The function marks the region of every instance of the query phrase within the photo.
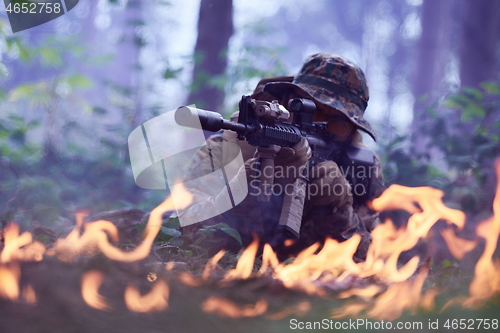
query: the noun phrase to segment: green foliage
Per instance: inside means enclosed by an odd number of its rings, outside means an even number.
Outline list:
[[[408,135],[402,135],[383,145],[381,152],[384,173],[388,185],[395,183],[410,186],[432,186],[445,191],[445,199],[448,205],[461,209],[467,213],[478,214],[491,211],[491,204],[494,194],[495,175],[493,170],[495,157],[500,156],[500,142],[498,133],[500,128],[500,83],[486,82],[481,85],[482,89],[466,88],[446,98],[441,105],[436,104],[427,109],[428,117],[433,120],[419,131],[428,135],[427,150],[419,154],[409,145],[410,139]]]
[[[177,68],[178,69],[173,69],[168,67],[168,68],[165,69],[162,77],[167,80],[170,79],[174,79],[178,78],[179,74],[183,71],[183,67]]]
[[[181,234],[180,225],[178,218],[171,218],[163,222],[163,223],[155,242],[160,248],[166,248],[175,253],[180,253],[186,256],[190,257],[196,254],[197,257],[207,257],[208,249],[204,247],[212,241],[216,241],[225,235],[237,241],[240,246],[242,246],[242,240],[238,231],[230,227],[225,223],[221,223],[214,225],[206,225],[199,228],[190,236]]]
[[[235,239],[241,246],[242,244],[242,240],[240,235],[237,230],[230,227],[227,224],[223,223],[218,223],[220,224],[213,225],[209,225],[205,226],[202,228],[198,229],[198,233],[203,236],[198,239],[195,243],[195,245],[201,243],[202,243],[205,238],[212,239],[217,231],[218,230],[222,231],[223,232],[227,235]]]

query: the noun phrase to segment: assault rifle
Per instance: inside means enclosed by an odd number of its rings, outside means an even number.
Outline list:
[[[346,143],[334,141],[335,134],[328,133],[328,123],[313,121],[313,115],[316,111],[316,106],[312,100],[296,98],[289,101],[287,109],[276,101],[270,102],[251,99],[250,96],[243,96],[239,104],[239,113],[238,122],[226,121],[219,113],[187,107],[181,107],[176,111],[175,120],[180,125],[195,128],[200,125],[203,130],[216,132],[222,129],[234,131],[238,134],[238,139],[247,140],[250,145],[262,147],[258,150],[264,150],[275,145],[283,147],[291,147],[300,142],[303,137],[307,140],[312,150],[312,156],[308,164],[308,168],[294,185],[293,194],[285,198],[279,224],[288,227],[295,236],[299,236],[307,181],[308,170],[324,161],[331,160],[336,162],[351,186],[353,197],[356,204],[363,204],[367,199],[370,189],[370,180],[371,172],[367,172],[374,164],[374,154],[368,149]],[[273,179],[265,179],[265,173],[261,173],[260,183],[265,187],[272,186]],[[262,155],[261,165],[273,166],[273,159]],[[269,201],[269,196],[264,196],[259,201]],[[289,111],[293,114],[291,123],[289,120],[291,115]]]

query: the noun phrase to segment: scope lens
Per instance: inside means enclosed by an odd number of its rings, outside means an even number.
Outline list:
[[[299,100],[301,99],[293,99],[291,105],[292,103],[292,109],[296,111],[300,111],[302,108],[302,101]]]

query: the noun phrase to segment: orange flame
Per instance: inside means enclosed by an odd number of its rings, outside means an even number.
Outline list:
[[[208,261],[204,269],[202,274],[202,278],[206,280],[207,279],[209,278],[212,272],[217,266],[217,264],[223,256],[224,256],[225,252],[224,250],[221,250]]]
[[[191,273],[187,272],[183,272],[179,274],[179,280],[185,284],[186,285],[190,286],[195,287],[199,286],[205,282],[205,280],[198,278],[194,277]]]
[[[429,268],[425,267],[413,281],[408,281],[391,284],[388,289],[376,299],[376,305],[368,312],[368,316],[382,320],[394,320],[401,316],[404,309],[414,310],[419,306],[421,297],[422,288],[425,280],[428,274]]]
[[[252,242],[243,252],[240,258],[237,263],[236,268],[231,270],[225,275],[224,280],[228,280],[240,278],[243,279],[250,277],[253,269],[254,260],[258,249],[258,239],[255,238]]]
[[[169,294],[170,290],[166,282],[162,280],[157,280],[154,284],[153,288],[146,295],[142,296],[136,286],[128,285],[125,291],[124,297],[127,308],[131,311],[143,313],[146,312],[156,311],[160,311],[168,307],[168,302]]]
[[[108,234],[114,242],[118,242],[118,230],[114,224],[108,221],[101,220],[89,223],[83,223],[83,215],[77,215],[77,223],[82,223],[84,226],[84,232],[81,236],[78,225],[65,239],[59,239],[50,254],[57,253],[60,260],[67,261],[73,260],[75,256],[83,251],[87,254],[91,254],[95,253],[99,250],[110,259],[125,262],[132,262],[144,259],[149,255],[153,242],[157,235],[161,227],[162,215],[165,212],[183,208],[191,203],[192,199],[192,194],[186,190],[182,184],[179,184],[174,187],[172,194],[163,202],[151,212],[148,222],[145,228],[145,234],[143,242],[132,251],[128,252],[123,251],[109,243],[108,238]],[[174,196],[186,206],[180,207],[178,203],[176,208],[173,199]]]
[[[81,290],[82,296],[87,305],[96,309],[103,310],[109,310],[110,308],[105,298],[98,293],[99,288],[102,284],[104,278],[102,273],[96,270],[92,270],[84,274],[82,278],[82,286]]]
[[[496,293],[500,291],[500,262],[497,260],[493,260],[493,255],[497,246],[500,230],[500,159],[497,159],[496,164],[497,185],[496,194],[493,203],[493,208],[494,216],[482,222],[477,228],[477,233],[480,237],[484,238],[486,242],[484,251],[475,268],[475,275],[469,289],[471,297],[464,304],[463,306],[473,308],[482,305],[485,301]]]
[[[19,297],[19,293],[20,293],[19,289],[20,267],[16,264],[9,265],[11,266],[0,265],[0,298],[4,298],[9,299],[13,301],[17,301]]]
[[[442,191],[427,187],[411,188],[398,185],[391,185],[381,196],[370,203],[371,207],[377,211],[399,209],[403,209],[413,215],[409,218],[407,227],[396,230],[391,221],[387,221],[376,228],[372,233],[373,240],[368,252],[366,261],[363,265],[363,277],[375,275],[390,282],[401,282],[406,280],[416,271],[420,257],[415,257],[399,270],[397,266],[398,258],[402,252],[412,249],[420,239],[426,237],[430,229],[438,220],[442,219],[462,229],[465,223],[465,216],[463,212],[446,207],[441,200],[444,194]]]
[[[456,235],[452,229],[448,228],[449,229],[444,229],[440,232],[448,247],[452,255],[459,260],[463,259],[464,255],[472,250],[477,246],[478,240],[469,241],[458,237]]]
[[[35,261],[41,261],[46,248],[43,244],[37,241],[32,243],[32,236],[30,232],[26,231],[20,235],[19,234],[20,229],[18,224],[10,223],[4,230],[5,245],[0,255],[0,263],[6,263],[14,260]],[[26,248],[20,249],[25,246]]]
[[[32,286],[31,285],[27,285],[23,288],[22,295],[24,300],[28,303],[32,305],[35,305],[37,301],[36,294]]]
[[[258,316],[264,313],[267,309],[268,305],[265,300],[261,300],[257,301],[255,305],[250,304],[245,306],[241,307],[229,300],[224,298],[215,297],[211,297],[202,303],[202,308],[205,312],[218,314],[219,316],[235,318],[250,317]]]
[[[265,244],[264,246],[262,258],[262,265],[259,271],[260,275],[261,274],[265,273],[269,266],[274,269],[279,265],[279,261],[276,255],[269,244]]]
[[[349,274],[360,274],[360,266],[353,261],[353,256],[361,239],[361,235],[355,235],[344,242],[340,243],[332,239],[327,239],[323,247],[319,253],[313,254],[319,249],[319,244],[315,244],[304,250],[299,254],[294,262],[286,266],[281,264],[275,268],[275,277],[283,281],[285,286],[291,288],[300,288],[310,294],[324,294],[324,291],[313,282],[326,272],[337,278],[342,274],[341,279],[345,278]]]
[[[342,299],[351,297],[356,296],[363,298],[372,298],[377,294],[380,292],[381,287],[380,287],[376,285],[371,285],[365,288],[356,288],[350,289],[339,294],[338,298]]]
[[[462,229],[465,222],[465,213],[446,207],[441,200],[444,192],[430,188],[408,188],[394,184],[370,204],[375,211],[403,209],[412,214],[406,227],[397,229],[390,220],[379,226],[372,232],[372,242],[365,262],[355,263],[352,259],[362,237],[358,234],[341,243],[328,238],[321,249],[319,244],[315,244],[304,250],[290,264],[280,263],[270,245],[265,244],[262,259],[262,265],[257,275],[269,273],[289,288],[299,288],[310,294],[324,295],[329,282],[346,282],[338,298],[358,297],[364,300],[375,299],[374,303],[349,302],[342,308],[331,313],[334,318],[357,315],[364,310],[369,317],[387,320],[395,320],[406,310],[413,311],[419,306],[429,311],[435,307],[434,300],[438,291],[432,288],[422,294],[423,284],[430,268],[425,264],[418,274],[411,279],[417,270],[420,259],[417,255],[400,268],[397,263],[401,253],[414,247],[420,239],[426,237],[431,227],[441,219]],[[43,254],[57,255],[60,260],[71,261],[79,254],[93,254],[100,251],[110,259],[127,262],[144,259],[150,253],[153,242],[161,228],[162,214],[175,209],[172,195],[151,212],[145,231],[143,242],[131,252],[125,252],[109,243],[118,241],[118,231],[115,225],[107,221],[84,222],[85,212],[76,213],[77,227],[64,239],[59,239],[51,250],[47,251],[44,245],[33,240],[29,231],[19,235],[19,225],[9,224],[4,231],[5,245],[0,255],[0,297],[15,301],[21,297],[30,304],[36,303],[36,295],[31,285],[26,285],[20,294],[19,282],[21,271],[15,260],[43,260]],[[500,232],[500,181],[493,204],[494,216],[478,225],[476,234],[486,240],[485,249],[475,268],[475,276],[470,286],[470,297],[465,301],[454,300],[447,303],[461,303],[466,307],[476,307],[500,291],[500,262],[493,259]],[[130,285],[125,290],[125,303],[130,311],[139,312],[159,311],[168,307],[169,285],[152,273],[147,277],[154,285],[146,295],[141,295],[137,287]],[[241,306],[225,298],[211,297],[201,304],[204,311],[232,318],[248,317],[261,315],[267,311],[268,305],[265,300]],[[89,271],[82,278],[82,297],[89,306],[102,310],[110,310],[106,299],[98,293],[103,281],[103,274],[98,271]],[[259,241],[255,240],[244,250],[235,268],[226,274],[223,281],[249,278],[252,274]],[[460,260],[477,245],[478,240],[469,241],[457,237],[453,229],[449,228],[441,231],[451,253]],[[225,252],[221,251],[208,262],[200,279],[187,272],[179,274],[179,279],[187,285],[198,286],[210,277]],[[345,290],[346,285],[355,277],[364,278],[373,276],[390,283],[387,288],[375,285]],[[300,303],[268,316],[272,319],[279,319],[292,315],[302,315],[311,309],[309,301]],[[187,206],[192,200],[192,195],[179,184],[172,194]],[[500,180],[500,159],[496,164],[497,176]],[[174,268],[173,262],[164,266],[168,271]]]

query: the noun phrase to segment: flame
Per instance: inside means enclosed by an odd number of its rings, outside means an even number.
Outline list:
[[[118,242],[118,229],[114,224],[108,221],[99,220],[94,222],[84,224],[84,232],[80,236],[80,228],[77,227],[71,231],[66,238],[57,240],[53,249],[47,253],[52,255],[57,253],[59,260],[67,262],[73,261],[76,256],[82,253],[89,256],[98,252],[104,242],[108,244],[108,234],[114,242]]]
[[[34,305],[37,303],[37,299],[36,294],[32,286],[31,285],[27,285],[23,288],[22,295],[24,300],[29,304]]]
[[[196,287],[202,285],[205,281],[204,279],[196,278],[190,273],[188,272],[182,272],[178,277],[180,281],[189,286]]]
[[[9,266],[3,265],[0,264],[0,298],[4,298],[9,299],[13,301],[17,301],[19,297],[20,290],[19,289],[20,269],[17,264],[13,264]]]
[[[270,267],[274,269],[279,265],[279,261],[276,255],[269,244],[265,244],[264,246],[262,258],[262,265],[259,271],[260,275],[266,272],[269,266]]]
[[[258,248],[258,239],[254,238],[252,242],[243,252],[240,258],[237,263],[236,268],[231,270],[225,275],[224,280],[228,280],[240,278],[241,279],[247,279],[251,275],[253,268],[254,261]]]
[[[381,287],[376,285],[371,285],[365,288],[356,288],[350,289],[339,294],[338,298],[342,299],[351,297],[356,296],[363,298],[372,298],[381,291]]]
[[[84,274],[82,278],[82,285],[81,290],[82,296],[87,305],[96,309],[103,310],[109,310],[110,308],[105,298],[98,293],[99,288],[102,284],[104,278],[102,273],[96,270],[92,270]]]
[[[396,319],[401,316],[402,312],[407,309],[414,310],[419,306],[421,297],[422,288],[425,280],[428,274],[429,268],[424,266],[422,270],[413,281],[408,281],[396,283],[389,286],[387,290],[377,298],[375,306],[367,313],[369,317],[376,318],[380,320],[387,320],[391,321]]]
[[[428,187],[411,188],[398,185],[391,185],[381,196],[370,203],[371,208],[377,211],[402,209],[412,214],[406,227],[397,231],[390,220],[375,228],[372,233],[372,244],[368,251],[367,258],[363,266],[363,273],[360,277],[365,277],[374,275],[389,282],[403,282],[416,272],[420,258],[416,256],[400,269],[397,268],[398,259],[401,253],[411,249],[418,243],[419,239],[426,237],[431,227],[440,219],[446,220],[448,224],[454,224],[461,230],[465,223],[465,214],[461,211],[449,208],[443,204],[441,199],[444,194],[442,191]]]
[[[41,261],[43,258],[43,254],[45,251],[45,246],[41,243],[37,241],[32,243],[32,236],[30,232],[26,231],[20,235],[19,234],[20,229],[18,224],[10,223],[4,230],[5,245],[0,255],[0,263],[6,263],[14,260],[35,261]],[[20,249],[25,246],[27,248]]]
[[[438,290],[434,289],[430,289],[426,291],[422,297],[420,302],[420,306],[424,309],[428,311],[432,311],[435,307],[435,296],[438,294]]]
[[[421,238],[425,238],[434,224],[439,220],[444,220],[461,230],[465,222],[465,213],[446,207],[442,202],[443,191],[426,187],[414,188],[392,185],[379,198],[370,203],[370,207],[376,211],[402,209],[412,214],[408,221],[407,226],[399,229],[389,220],[375,228],[365,262],[357,263],[352,259],[362,237],[357,234],[342,243],[328,238],[322,246],[318,243],[304,250],[290,263],[280,263],[270,245],[265,243],[262,256],[262,265],[257,273],[253,273],[255,259],[259,244],[257,238],[243,251],[234,269],[227,272],[222,281],[241,279],[267,274],[283,282],[284,287],[301,289],[309,294],[325,295],[328,288],[341,292],[337,295],[339,299],[359,298],[355,301],[350,300],[341,308],[332,312],[332,318],[359,315],[363,310],[366,316],[383,320],[395,320],[405,311],[414,311],[419,307],[429,311],[435,308],[436,289],[428,289],[423,293],[423,285],[429,271],[428,262],[417,272],[420,260],[418,256],[412,257],[403,267],[398,265],[400,254],[413,248]],[[56,255],[61,261],[72,261],[78,255],[90,255],[101,252],[114,261],[132,262],[146,258],[161,227],[163,213],[174,210],[173,197],[187,206],[193,197],[182,185],[177,185],[170,197],[151,212],[144,234],[143,242],[132,251],[126,252],[111,244],[118,241],[118,230],[114,224],[108,221],[84,222],[87,212],[76,212],[76,228],[65,239],[59,239],[49,251],[28,232],[20,233],[19,226],[11,222],[4,230],[5,245],[0,255],[0,297],[14,301],[20,297],[30,304],[36,304],[37,298],[32,285],[19,286],[21,271],[16,261],[43,261],[43,255]],[[478,307],[500,291],[500,261],[493,258],[500,232],[500,181],[493,204],[494,215],[477,226],[477,235],[485,239],[485,249],[475,268],[475,276],[469,288],[470,297],[466,299],[456,299],[447,303],[444,308],[454,304],[461,304],[465,307]],[[141,295],[137,287],[131,284],[127,286],[124,295],[126,306],[130,311],[139,312],[160,311],[168,307],[169,285],[152,272],[146,277],[152,284],[151,290],[145,295]],[[204,311],[226,317],[237,318],[263,315],[269,307],[263,298],[254,304],[238,305],[226,298],[210,297],[201,304]],[[82,275],[81,290],[83,299],[91,307],[102,310],[111,310],[108,301],[98,293],[104,278],[102,272],[94,270]],[[458,237],[452,227],[440,231],[452,254],[460,260],[478,244],[478,239],[470,241]],[[179,280],[188,286],[198,286],[210,278],[225,252],[221,251],[208,261],[200,278],[186,271],[178,275]],[[311,302],[303,301],[267,316],[271,319],[280,319],[293,315],[302,315],[311,310]],[[363,287],[349,288],[356,279],[364,279]],[[367,277],[375,277],[378,284],[367,284]],[[165,270],[172,270],[176,263],[170,262],[165,265]],[[500,159],[496,164],[497,176],[500,180]]]
[[[462,260],[465,254],[469,252],[475,248],[478,242],[478,240],[469,241],[461,238],[457,237],[453,230],[450,228],[441,230],[440,232],[448,247],[452,255],[459,260]]]
[[[291,288],[297,287],[304,290],[309,294],[317,293],[321,295],[325,292],[316,285],[315,281],[326,272],[334,277],[342,279],[351,273],[360,274],[360,266],[353,261],[353,256],[361,239],[361,235],[355,235],[342,243],[332,239],[327,239],[322,249],[317,254],[313,254],[319,249],[319,244],[317,243],[304,250],[299,254],[294,262],[286,266],[282,264],[278,265],[275,269],[275,277],[283,281],[285,286]]]
[[[89,211],[83,210],[85,211],[77,211],[75,212],[76,224],[77,227],[81,227],[84,225],[84,221],[85,217],[89,214]]]
[[[165,269],[168,271],[173,270],[175,267],[175,262],[169,262],[165,265]]]
[[[130,285],[127,286],[124,297],[127,308],[131,311],[143,313],[147,312],[156,311],[160,311],[168,307],[168,302],[169,294],[170,290],[166,282],[162,280],[157,280],[154,284],[150,292],[143,296],[140,293],[136,286]]]
[[[224,256],[225,252],[224,250],[220,250],[217,254],[212,257],[207,263],[204,269],[202,274],[202,278],[205,279],[205,280],[209,278],[212,272],[217,266],[217,264],[223,256]]]
[[[152,245],[162,225],[162,214],[165,212],[183,208],[191,203],[192,199],[192,194],[186,190],[182,184],[177,184],[174,188],[172,194],[163,202],[151,212],[145,231],[143,242],[132,251],[128,252],[123,251],[109,243],[108,238],[108,234],[114,242],[119,242],[118,230],[114,224],[108,221],[101,220],[88,223],[83,223],[84,214],[77,215],[77,227],[64,239],[59,239],[50,254],[57,253],[60,260],[67,261],[72,261],[76,255],[85,251],[87,256],[100,251],[110,259],[125,262],[132,262],[144,259],[149,255]],[[179,203],[175,207],[173,199],[174,196],[185,205],[181,207]],[[84,232],[80,236],[80,225],[84,225]]]
[[[486,242],[484,251],[475,268],[475,275],[473,280],[470,285],[469,291],[471,296],[464,304],[465,307],[474,308],[481,305],[489,298],[500,291],[500,264],[499,260],[493,260],[493,255],[497,246],[500,230],[500,159],[496,160],[496,169],[497,183],[496,194],[493,203],[493,216],[479,224],[476,231],[479,236],[485,239]]]
[[[258,316],[262,314],[267,311],[268,305],[267,301],[263,300],[258,300],[255,305],[249,304],[241,307],[229,300],[224,298],[215,297],[211,297],[203,302],[202,307],[203,310],[208,313],[215,313],[219,315],[219,316],[235,318],[250,317]]]

